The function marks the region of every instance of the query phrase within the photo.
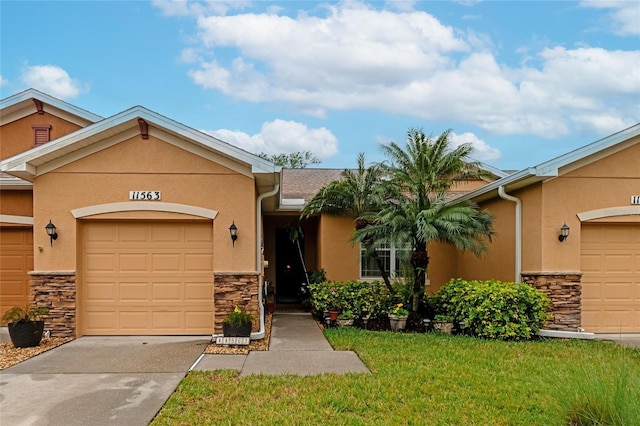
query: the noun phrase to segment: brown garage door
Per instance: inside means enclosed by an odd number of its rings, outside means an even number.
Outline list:
[[[0,315],[13,306],[25,306],[28,302],[30,277],[28,272],[33,270],[33,232],[31,228],[2,228],[0,231]]]
[[[177,334],[211,334],[213,329],[213,234],[211,222],[132,222],[106,221],[102,222],[86,222],[83,233],[83,272],[81,322],[84,334],[93,335]]]
[[[582,298],[582,324],[586,331],[607,333],[630,332],[640,332],[640,224],[597,224],[583,225],[581,238]]]

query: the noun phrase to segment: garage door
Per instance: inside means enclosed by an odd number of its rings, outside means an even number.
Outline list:
[[[610,225],[599,225],[583,225],[581,238],[582,298],[582,324],[586,331],[603,333],[640,332],[640,224]]]
[[[30,277],[28,272],[33,270],[33,232],[31,228],[1,228],[0,234],[0,315],[13,306],[25,306],[28,302]]]
[[[93,335],[175,334],[211,334],[213,330],[213,234],[211,222],[89,222],[85,224],[83,234],[83,272],[81,322],[84,334]]]

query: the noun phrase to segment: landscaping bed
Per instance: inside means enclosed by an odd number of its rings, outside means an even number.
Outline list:
[[[0,370],[5,369],[42,353],[74,339],[72,338],[59,338],[53,337],[51,338],[43,338],[39,346],[26,348],[15,348],[11,342],[0,343]]]

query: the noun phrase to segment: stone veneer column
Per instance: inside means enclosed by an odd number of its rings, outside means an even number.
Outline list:
[[[581,324],[581,272],[521,272],[523,282],[533,287],[546,293],[551,300],[551,313],[554,317],[543,327],[547,329],[567,331],[579,331]]]
[[[222,334],[222,323],[226,315],[234,310],[235,306],[239,306],[251,314],[254,318],[252,331],[259,331],[259,320],[258,297],[259,274],[256,272],[214,272],[214,334]]]
[[[48,308],[49,312],[45,319],[45,330],[50,330],[52,337],[76,337],[76,276],[75,271],[56,271],[54,272],[31,272],[30,291],[30,299],[35,306]]]

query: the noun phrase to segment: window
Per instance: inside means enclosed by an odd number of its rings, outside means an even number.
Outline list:
[[[32,127],[34,131],[34,145],[40,145],[46,143],[50,141],[50,135],[51,125],[34,125]]]
[[[389,273],[391,277],[398,277],[402,276],[402,264],[401,260],[407,258],[409,254],[409,249],[397,249],[393,246],[387,243],[377,244],[376,248],[378,255],[384,266],[384,269]],[[360,278],[380,278],[381,276],[377,263],[372,257],[367,255],[364,247],[361,244],[360,255]],[[390,268],[392,264],[394,268]]]

